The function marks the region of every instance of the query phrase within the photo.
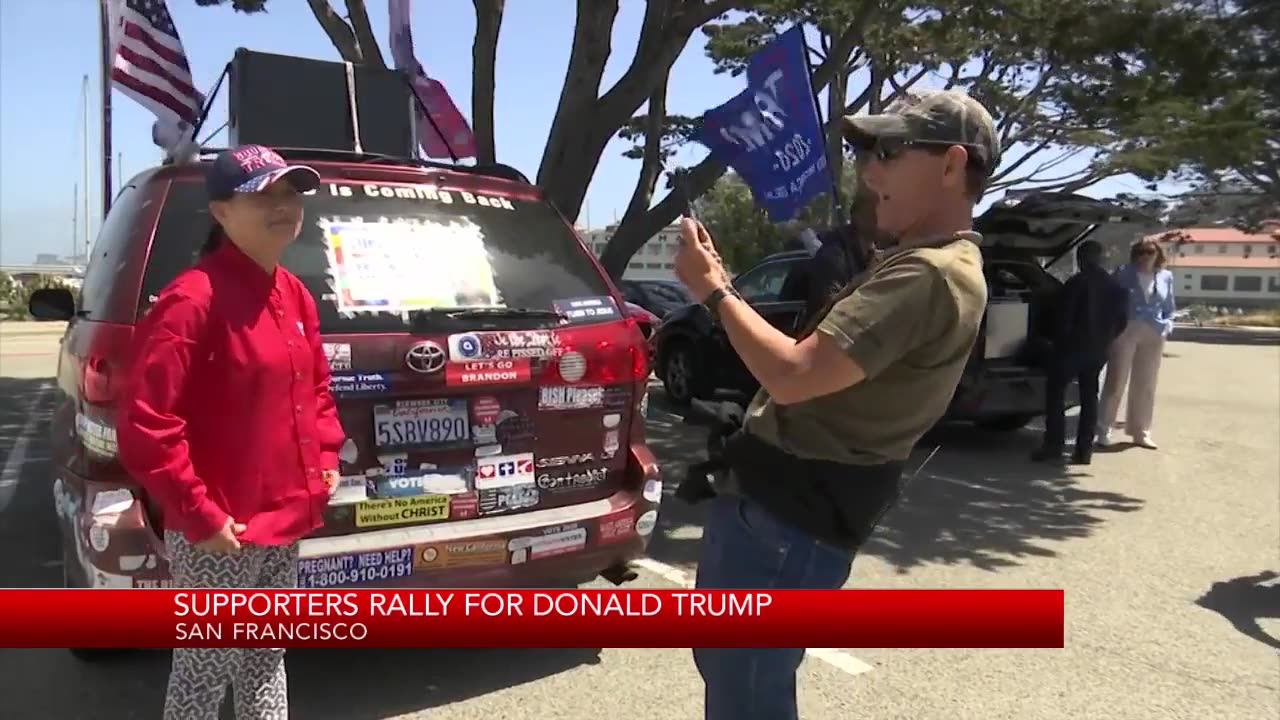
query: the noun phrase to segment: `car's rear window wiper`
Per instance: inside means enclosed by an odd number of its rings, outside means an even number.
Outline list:
[[[426,321],[439,318],[445,318],[455,320],[478,319],[515,319],[567,321],[568,317],[559,311],[532,308],[484,307],[439,307],[413,311],[410,316],[415,322]]]

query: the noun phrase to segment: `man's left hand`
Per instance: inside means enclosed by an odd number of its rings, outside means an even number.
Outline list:
[[[689,290],[696,301],[703,302],[716,289],[730,286],[730,281],[709,233],[701,223],[691,218],[681,218],[680,229],[681,243],[674,262],[676,275]]]

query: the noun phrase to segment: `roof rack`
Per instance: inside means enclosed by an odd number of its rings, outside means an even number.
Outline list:
[[[522,172],[511,166],[500,163],[467,166],[378,153],[358,152],[349,150],[314,148],[297,148],[273,146],[272,149],[286,159],[302,161],[308,160],[359,163],[373,163],[421,168],[430,168],[508,180],[528,184],[532,184]],[[200,147],[196,160],[210,160],[227,148],[209,147]],[[172,159],[166,159],[163,165],[173,165]]]

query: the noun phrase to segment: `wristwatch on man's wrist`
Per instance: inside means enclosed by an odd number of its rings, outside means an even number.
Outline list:
[[[732,286],[723,286],[714,290],[702,303],[714,320],[719,320],[719,306],[725,298],[730,296],[741,297]]]

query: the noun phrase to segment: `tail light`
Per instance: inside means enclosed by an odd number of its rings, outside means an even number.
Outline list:
[[[628,317],[621,325],[614,323],[582,327],[560,332],[560,352],[554,364],[556,380],[567,384],[606,385],[646,382],[649,374],[647,349],[636,322]]]
[[[90,404],[103,405],[111,403],[117,393],[120,378],[114,370],[113,364],[104,358],[92,356],[85,358],[82,367],[81,388],[82,398]]]

